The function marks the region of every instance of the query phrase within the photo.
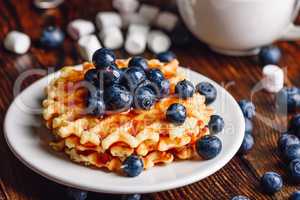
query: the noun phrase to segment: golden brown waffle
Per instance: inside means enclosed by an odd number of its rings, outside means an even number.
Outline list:
[[[88,115],[84,113],[86,106],[85,101],[87,93],[86,89],[80,86],[84,76],[85,72],[94,67],[91,63],[84,63],[82,69],[76,69],[72,67],[66,67],[62,69],[59,77],[51,82],[46,89],[46,94],[47,98],[43,101],[43,117],[47,126],[57,139],[50,144],[54,150],[65,152],[73,161],[100,168],[104,167],[112,171],[118,171],[121,167],[122,161],[132,154],[139,155],[142,159],[144,164],[144,168],[147,169],[159,163],[165,164],[170,163],[175,159],[192,159],[195,155],[195,141],[202,136],[209,134],[207,125],[212,114],[213,110],[205,105],[205,97],[197,93],[189,99],[183,100],[171,95],[159,101],[149,110],[132,110],[122,113],[114,114],[100,118]],[[174,93],[174,88],[177,82],[184,79],[183,73],[177,73],[178,61],[174,60],[169,63],[162,63],[155,59],[147,61],[150,68],[159,68],[169,80],[171,84],[171,93]],[[173,103],[181,103],[186,107],[187,113],[187,117],[185,121],[182,125],[175,125],[165,120],[165,115],[166,109]],[[117,60],[116,64],[121,68],[127,67],[128,60]]]

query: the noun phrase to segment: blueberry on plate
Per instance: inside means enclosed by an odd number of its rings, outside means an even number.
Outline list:
[[[112,65],[100,70],[99,71],[99,76],[100,84],[102,79],[103,81],[104,86],[109,86],[113,84],[117,84],[120,83],[121,78],[123,73],[120,69],[113,65]]]
[[[249,198],[245,196],[239,195],[240,196],[236,196],[231,199],[232,200],[251,200]]]
[[[140,67],[144,70],[146,70],[144,71],[148,70],[148,64],[146,59],[140,56],[135,56],[131,58],[128,64],[128,67]]]
[[[88,192],[86,191],[84,191],[73,188],[68,187],[66,190],[66,193],[68,200],[86,200],[88,195]]]
[[[300,93],[298,88],[296,87],[283,87],[276,95],[276,105],[278,110],[282,112],[284,112],[287,110],[288,112],[292,112],[296,110],[296,108],[300,106]]]
[[[294,115],[291,120],[289,126],[289,131],[294,134],[298,136],[300,136],[300,114],[296,114],[298,115]]]
[[[124,195],[122,196],[122,200],[141,200],[142,196],[141,194],[131,194],[129,195]]]
[[[143,171],[144,167],[143,161],[137,156],[136,155],[132,155],[127,158],[126,159],[123,163],[123,164],[122,168],[125,174],[129,177],[135,177],[137,176]]]
[[[239,153],[243,155],[248,153],[252,148],[254,144],[254,139],[252,135],[252,134],[245,133],[243,141],[241,147],[240,145]]]
[[[165,52],[158,53],[156,56],[157,59],[162,62],[170,62],[176,58],[175,54],[173,52],[169,51],[165,51]]]
[[[222,131],[224,127],[224,122],[223,118],[218,115],[212,115],[208,124],[208,127],[211,134],[216,134]]]
[[[189,81],[185,79],[183,80],[178,82],[175,87],[175,94],[176,94],[180,97],[178,98],[186,99],[193,96],[195,89],[195,88],[192,82]]]
[[[41,36],[40,41],[42,45],[42,46],[50,48],[56,48],[62,45],[65,37],[64,34],[60,28],[53,26],[47,26],[43,31]]]
[[[251,120],[247,118],[245,118],[245,132],[251,134],[252,134],[253,130],[253,124]]]
[[[106,107],[104,102],[102,98],[101,97],[97,97],[94,95],[90,95],[88,96],[87,105],[87,109],[89,112],[91,114],[95,116],[100,117],[104,115]],[[99,93],[99,91],[98,89],[96,93]]]
[[[148,110],[152,107],[155,102],[156,98],[156,96],[152,89],[151,88],[146,86],[141,86],[143,87],[139,87],[135,90],[134,99],[134,107],[140,109]]]
[[[131,106],[133,101],[133,97],[131,93],[123,86],[116,84],[114,84],[104,89],[104,100],[108,110],[112,111],[116,111],[120,112],[128,110]]]
[[[289,171],[291,175],[291,176],[296,182],[300,182],[300,159],[295,159],[291,161],[289,165]]]
[[[287,147],[291,145],[298,144],[300,144],[300,141],[298,137],[294,135],[288,133],[284,133],[279,137],[278,142],[278,149],[280,153],[284,153],[285,152]]]
[[[300,191],[298,191],[294,192],[290,197],[289,200],[300,200]]]
[[[289,161],[300,158],[300,144],[295,144],[291,145],[288,145],[285,150],[283,154],[284,158]]]
[[[267,172],[262,176],[261,180],[261,184],[266,193],[272,194],[277,192],[280,191],[283,185],[283,181],[281,176],[277,173],[273,172]]]
[[[200,82],[196,87],[196,91],[200,93],[201,95],[205,96],[205,102],[206,104],[210,104],[215,101],[215,100],[217,96],[217,91],[216,89],[211,83],[207,82]]]
[[[147,76],[148,80],[157,84],[165,79],[165,78],[163,74],[160,69],[151,69],[147,71]]]
[[[275,46],[271,45],[261,48],[261,49],[259,53],[259,58],[262,64],[266,65],[269,64],[276,64],[280,61],[282,54],[281,56],[281,52],[279,48]]]
[[[88,82],[89,83],[90,83],[95,86],[98,87],[100,82],[99,80],[99,76],[98,71],[97,69],[91,69],[87,71],[84,76],[84,80]]]
[[[170,93],[170,83],[168,79],[165,79],[163,80],[157,84],[158,90],[159,90],[159,94],[158,97],[161,98],[167,97]]]
[[[222,147],[222,143],[220,139],[217,137],[213,135],[207,135],[201,138],[196,141],[196,150],[200,157],[207,160],[215,158],[221,151]]]
[[[243,113],[246,118],[251,119],[255,116],[255,108],[254,104],[250,101],[246,100],[242,100],[238,102],[239,105]]]
[[[122,78],[122,82],[124,85],[125,86],[132,91],[141,83],[147,78],[145,73],[143,69],[139,67],[131,67],[126,69],[124,74]]]
[[[115,55],[112,50],[105,48],[101,48],[97,50],[96,50],[92,57],[92,60],[94,64],[97,69],[102,69],[107,67],[113,65],[116,59]]]
[[[166,119],[171,122],[175,124],[179,125],[184,123],[186,118],[186,109],[183,105],[178,103],[174,103],[169,106],[166,112]]]

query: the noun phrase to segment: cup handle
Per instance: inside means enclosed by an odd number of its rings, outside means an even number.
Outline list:
[[[298,26],[293,23],[291,23],[286,29],[280,39],[281,40],[292,41],[299,40],[300,38],[300,26]],[[295,20],[298,14],[298,12],[300,8],[300,0],[296,0],[294,10],[292,14],[292,20]]]

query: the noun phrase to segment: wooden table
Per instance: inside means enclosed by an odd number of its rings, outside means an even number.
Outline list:
[[[15,80],[21,72],[33,68],[46,68],[50,66],[60,67],[66,65],[77,64],[81,62],[75,43],[70,38],[66,39],[63,48],[56,50],[45,50],[39,47],[37,43],[42,28],[50,24],[55,24],[64,28],[70,20],[77,18],[84,18],[93,20],[96,13],[101,10],[111,10],[111,2],[102,0],[77,0],[67,1],[57,9],[42,11],[34,8],[31,0],[0,0],[0,37],[2,42],[6,34],[11,30],[16,29],[29,34],[34,43],[27,54],[20,56],[15,55],[4,50],[3,46],[0,47],[0,119],[2,124],[6,110],[13,99],[12,88]],[[276,150],[276,144],[279,133],[266,124],[264,120],[256,118],[254,122],[255,126],[254,134],[256,142],[253,150],[245,157],[236,156],[222,169],[208,178],[188,186],[164,192],[144,195],[142,199],[168,200],[229,199],[235,195],[242,194],[254,199],[287,199],[292,192],[296,190],[296,185],[289,180],[287,171]],[[182,65],[190,67],[226,86],[229,91],[237,100],[250,97],[251,89],[261,78],[261,68],[255,57],[237,58],[222,56],[212,52],[199,41],[187,47],[172,49],[177,55]],[[0,148],[0,171],[1,175],[0,188],[0,199],[25,200],[65,199],[63,186],[50,181],[31,171],[17,160],[10,151],[3,137],[3,133],[1,129]],[[283,52],[283,58],[279,64],[287,69],[286,81],[287,85],[300,85],[300,80],[297,72],[300,68],[300,49],[297,43],[284,42],[279,44]],[[274,115],[274,95],[262,91],[255,94],[253,99],[259,114],[271,119],[271,125],[283,128],[287,121],[278,116]],[[273,196],[264,195],[259,184],[260,177],[263,173],[270,170],[278,172],[283,175],[285,183],[282,191]],[[103,200],[120,199],[120,195],[108,195],[91,193],[88,199],[99,199]],[[117,56],[122,57],[128,57],[124,51],[118,51]],[[37,77],[32,77],[25,86],[37,79]],[[146,51],[145,56],[149,58],[153,55]]]

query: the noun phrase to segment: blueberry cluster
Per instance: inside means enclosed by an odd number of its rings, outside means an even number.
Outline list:
[[[276,105],[278,110],[283,113],[287,111],[289,112],[293,112],[297,110],[296,109],[300,107],[300,89],[296,87],[283,87],[276,95]]]

